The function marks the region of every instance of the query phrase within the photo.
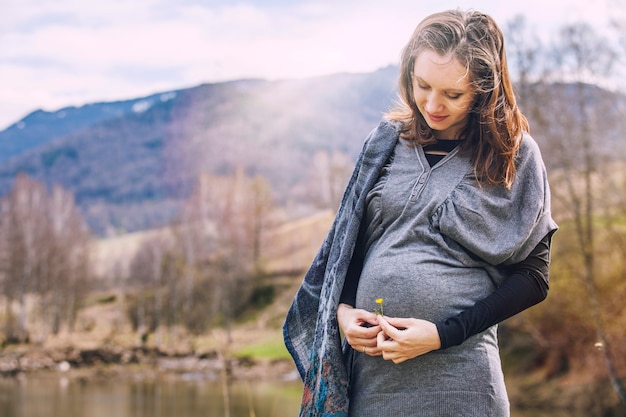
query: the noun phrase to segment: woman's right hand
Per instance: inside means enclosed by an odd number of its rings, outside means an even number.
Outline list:
[[[337,316],[339,326],[345,337],[349,345],[358,352],[365,353],[371,356],[379,356],[383,353],[377,347],[377,335],[381,330],[376,314],[362,309],[357,309],[347,304],[342,304],[338,305]]]

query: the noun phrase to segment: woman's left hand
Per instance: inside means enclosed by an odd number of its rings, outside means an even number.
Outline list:
[[[377,347],[382,351],[382,355],[385,360],[390,360],[397,364],[440,348],[441,344],[440,338],[435,324],[429,321],[411,318],[400,318],[384,317],[378,316],[378,323],[382,330],[378,335],[377,340]]]

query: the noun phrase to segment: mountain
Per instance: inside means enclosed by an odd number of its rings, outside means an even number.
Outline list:
[[[144,111],[154,103],[160,101],[166,101],[176,96],[176,92],[167,92],[130,100],[104,103],[92,103],[79,107],[68,107],[52,112],[41,110],[37,110],[0,132],[0,163],[4,163],[9,159],[41,145],[104,121],[118,118],[131,113]]]
[[[339,151],[355,159],[365,138],[396,98],[397,67],[390,66],[367,74],[339,74],[303,79],[272,81],[252,79],[200,85],[119,102],[97,103],[50,112],[36,111],[0,133],[0,196],[8,193],[17,174],[23,172],[49,185],[59,184],[72,192],[92,229],[98,235],[136,231],[163,226],[175,219],[181,204],[190,194],[200,174],[228,175],[241,168],[249,175],[261,175],[270,183],[278,203],[293,205],[305,199],[310,191],[306,182],[317,151]],[[579,85],[538,83],[530,86],[522,107],[527,109],[533,135],[542,149],[548,170],[559,169],[563,163],[563,140],[572,145],[565,148],[576,150],[578,122],[583,115],[578,105]],[[598,125],[593,131],[603,138],[593,145],[612,157],[621,156],[626,149],[623,142],[625,95],[588,85],[584,89],[585,102],[593,113],[585,116]]]
[[[383,113],[394,101],[397,68],[391,66],[369,74],[339,74],[299,80],[268,81],[264,80],[243,80],[203,85],[120,102],[98,103],[51,112],[36,111],[0,133],[0,196],[8,192],[17,173],[23,172],[49,185],[58,184],[73,192],[95,234],[104,234],[114,230],[134,231],[167,224],[174,218],[181,201],[189,195],[199,174],[203,172],[225,176],[241,166],[248,174],[260,174],[269,180],[276,195],[284,201],[289,200],[292,191],[306,176],[312,155],[319,150],[339,150],[353,157],[357,155],[368,132],[377,125]]]

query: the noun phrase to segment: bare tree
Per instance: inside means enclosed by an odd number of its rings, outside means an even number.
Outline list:
[[[608,42],[600,36],[587,24],[574,24],[563,27],[553,52],[556,65],[555,79],[567,81],[550,90],[551,94],[558,98],[559,107],[553,106],[543,108],[558,110],[550,112],[565,118],[559,125],[560,132],[554,132],[551,143],[557,148],[551,154],[558,166],[557,175],[553,176],[553,193],[560,209],[568,212],[567,218],[573,222],[578,250],[582,261],[578,274],[585,286],[597,337],[597,345],[601,350],[609,377],[622,403],[626,406],[626,393],[617,372],[597,286],[599,267],[597,261],[599,246],[596,239],[599,225],[596,218],[601,208],[594,205],[601,197],[598,179],[601,167],[605,166],[615,158],[615,149],[605,146],[600,138],[608,139],[616,135],[615,128],[620,125],[620,116],[616,111],[618,102],[611,100],[611,94],[602,94],[594,84],[602,81],[612,74],[612,67],[618,57]]]
[[[210,254],[210,270],[216,278],[214,288],[215,304],[220,306],[220,312],[224,320],[227,330],[230,330],[231,321],[250,296],[252,280],[254,272],[254,250],[257,239],[254,233],[254,227],[249,227],[256,221],[249,216],[254,215],[255,203],[253,184],[240,167],[232,178],[212,178],[210,188],[212,192],[210,199],[211,208],[208,219],[214,224],[214,232],[213,237],[214,247]]]
[[[246,215],[252,248],[252,260],[256,273],[261,273],[263,268],[262,250],[261,246],[265,231],[272,226],[274,222],[272,214],[274,210],[274,205],[271,187],[265,179],[259,176],[250,179],[248,184],[250,202],[247,215]]]
[[[21,174],[16,178],[12,191],[2,200],[0,216],[0,235],[2,254],[0,265],[2,276],[2,291],[7,300],[7,317],[9,321],[9,331],[17,341],[29,340],[27,325],[27,296],[36,297],[39,302],[40,312],[39,321],[43,324],[41,338],[46,338],[47,329],[57,332],[64,321],[71,331],[79,307],[86,292],[86,284],[89,278],[89,255],[90,235],[81,214],[74,204],[73,195],[56,185],[50,194],[43,183],[30,179],[26,174]],[[12,307],[14,300],[18,306],[17,318],[13,326],[14,313]]]
[[[506,27],[507,51],[507,58],[515,83],[516,96],[518,103],[524,112],[534,110],[530,103],[534,101],[536,87],[541,80],[545,70],[542,63],[543,50],[543,46],[535,31],[530,28],[526,19],[523,15],[518,15],[509,21]],[[534,119],[541,114],[533,114],[529,115]]]
[[[613,48],[611,42],[601,36],[588,25],[581,23],[564,26],[551,44],[545,46],[536,41],[523,18],[516,18],[508,27],[510,62],[518,74],[516,88],[520,105],[531,121],[531,131],[544,151],[551,182],[553,211],[562,227],[555,244],[552,269],[554,293],[549,302],[525,316],[535,316],[535,320],[520,320],[545,354],[548,375],[562,372],[578,359],[586,358],[598,348],[607,373],[620,400],[624,404],[624,388],[619,378],[615,359],[624,356],[620,344],[612,345],[611,340],[620,341],[620,332],[615,332],[613,322],[604,318],[622,311],[613,305],[626,290],[616,276],[626,271],[622,261],[616,262],[626,250],[623,228],[617,226],[626,213],[625,201],[621,197],[626,184],[623,173],[626,149],[622,143],[626,128],[624,121],[625,100],[623,94],[601,88],[616,78],[615,65],[621,58]],[[569,333],[560,323],[565,320],[578,331]]]
[[[238,169],[233,176],[216,176],[205,174],[200,176],[196,188],[185,204],[180,221],[173,228],[173,235],[176,242],[176,268],[180,277],[182,319],[188,328],[201,329],[207,317],[229,324],[231,319],[244,309],[255,285],[255,279],[263,274],[263,264],[261,244],[263,234],[270,223],[274,207],[270,187],[263,178],[246,176],[242,169]]]
[[[616,31],[618,36],[618,40],[623,51],[626,52],[626,0],[607,0],[608,6],[612,12],[611,17],[611,25]]]
[[[16,341],[29,341],[27,326],[27,295],[34,292],[39,285],[39,274],[43,267],[41,260],[45,258],[45,245],[49,235],[45,209],[47,191],[44,185],[29,178],[21,173],[16,179],[11,193],[3,200],[2,209],[2,214],[0,218],[4,251],[2,268],[3,276],[3,292],[7,299],[7,316],[10,321],[15,317],[11,308],[13,300],[18,302],[18,312],[14,328],[7,331],[12,333]]]
[[[175,323],[175,311],[177,306],[172,303],[171,296],[179,283],[177,273],[172,273],[173,253],[172,240],[168,234],[164,232],[160,235],[152,235],[141,242],[139,249],[131,261],[129,270],[130,276],[128,282],[129,286],[130,300],[129,305],[131,321],[136,329],[142,334],[142,339],[145,340],[151,333],[156,331],[156,343],[161,344],[163,340],[163,331]]]
[[[88,285],[90,278],[90,256],[91,234],[77,206],[71,193],[57,185],[53,187],[48,200],[48,221],[50,225],[50,235],[46,261],[47,278],[43,280],[40,293],[43,306],[52,310],[50,315],[44,314],[43,318],[50,317],[52,321],[51,327],[54,334],[60,330],[61,323],[67,322],[69,331],[73,330],[77,313],[89,289]]]
[[[316,152],[313,156],[309,169],[306,187],[308,197],[317,208],[335,210],[339,207],[341,200],[343,191],[348,181],[354,165],[349,156],[343,152],[337,151],[330,152],[324,150]]]

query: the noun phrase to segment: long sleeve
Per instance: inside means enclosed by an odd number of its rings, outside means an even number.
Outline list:
[[[470,308],[440,323],[436,323],[440,337],[442,349],[461,344],[468,338],[544,300],[547,296],[549,287],[548,282],[549,275],[550,247],[552,233],[548,233],[539,243],[526,259],[516,264],[509,266],[509,275],[500,286],[493,293]]]
[[[359,280],[363,264],[363,254],[358,246],[354,253],[347,272],[342,293],[339,302],[354,306],[356,305],[356,297]]]

